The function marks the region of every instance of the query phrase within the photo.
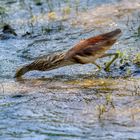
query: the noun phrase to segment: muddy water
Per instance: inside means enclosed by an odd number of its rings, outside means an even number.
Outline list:
[[[36,139],[80,140],[91,139],[140,139],[140,72],[139,59],[135,64],[133,60],[140,51],[139,21],[140,17],[140,4],[139,0],[129,0],[103,1],[101,0],[97,2],[91,0],[75,2],[76,1],[53,1],[53,4],[49,1],[25,1],[1,1],[0,3],[5,10],[1,11],[1,22],[9,23],[15,29],[18,36],[10,36],[9,39],[0,40],[0,123],[0,139],[10,140],[17,139]],[[117,28],[121,28],[123,32],[122,36],[109,52],[114,52],[119,51],[124,52],[123,57],[119,59],[112,65],[110,73],[102,70],[98,73],[92,64],[84,65],[74,65],[46,72],[31,72],[27,74],[21,79],[14,79],[13,77],[17,68],[22,65],[30,62],[37,57],[42,55],[66,50],[70,48],[81,39],[111,30]],[[110,59],[106,59],[98,61],[104,68],[104,63]]]

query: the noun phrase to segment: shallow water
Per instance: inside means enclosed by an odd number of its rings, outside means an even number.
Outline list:
[[[2,85],[3,89],[0,98],[0,104],[1,132],[1,139],[11,139],[9,138],[18,139],[76,139],[134,139],[139,139],[140,124],[139,120],[140,112],[139,98],[140,88],[139,80],[127,79],[128,80],[120,79],[115,80],[113,79],[102,79],[86,78],[69,80],[69,78],[61,80],[57,77],[58,78],[46,79],[39,79],[19,81],[18,83],[12,81],[10,82],[4,82]]]
[[[4,40],[0,40],[0,122],[0,139],[6,140],[21,139],[28,140],[48,139],[73,140],[98,139],[102,140],[109,139],[140,139],[140,98],[140,66],[132,61],[136,54],[140,52],[140,38],[138,30],[139,24],[140,2],[137,0],[132,1],[128,0],[105,1],[101,0],[96,2],[92,0],[82,1],[74,3],[76,1],[61,1],[57,2],[43,1],[39,4],[35,3],[38,1],[7,1],[0,1],[1,6],[5,7],[6,11],[1,16],[1,20],[6,22],[16,29],[17,36]],[[31,72],[25,75],[23,79],[14,79],[13,77],[17,68],[41,55],[67,50],[82,39],[102,33],[117,28],[121,28],[123,32],[122,36],[109,52],[116,52],[117,50],[125,52],[128,58],[121,64],[120,58],[112,65],[110,73],[102,70],[98,73],[92,64],[84,65],[77,65],[69,66],[46,72]],[[98,61],[104,68],[104,63],[110,59],[106,59]],[[53,16],[48,15],[51,11],[56,12]]]

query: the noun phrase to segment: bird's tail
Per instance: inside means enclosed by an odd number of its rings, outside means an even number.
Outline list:
[[[31,70],[30,69],[29,65],[27,65],[23,66],[23,67],[18,69],[16,72],[15,76],[13,77],[16,78],[21,77],[23,75],[27,72]]]

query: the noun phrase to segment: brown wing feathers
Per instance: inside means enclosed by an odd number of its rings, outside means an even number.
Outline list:
[[[119,29],[117,29],[111,32],[96,36],[97,37],[92,37],[85,40],[83,40],[80,42],[67,52],[66,57],[68,59],[73,59],[73,61],[75,60],[76,62],[83,63],[80,56],[86,56],[84,57],[92,55],[93,56],[98,54],[102,52],[105,52],[107,50],[116,42],[117,38],[115,38],[117,35],[121,33],[121,30]]]

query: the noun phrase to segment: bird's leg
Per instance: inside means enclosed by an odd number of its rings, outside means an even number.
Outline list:
[[[96,66],[98,69],[99,71],[101,68],[96,62],[92,62],[92,64],[96,65]]]
[[[105,68],[106,71],[109,71],[110,66],[119,56],[119,54],[117,53],[107,53],[109,54],[105,54],[99,58],[101,58],[106,57],[114,55],[114,58],[108,63],[107,64]]]

